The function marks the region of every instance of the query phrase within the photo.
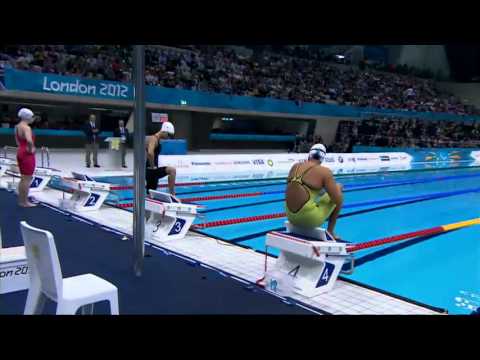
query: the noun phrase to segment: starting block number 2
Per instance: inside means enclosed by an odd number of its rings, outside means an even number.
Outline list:
[[[87,200],[85,204],[85,207],[90,207],[95,206],[97,202],[100,197],[99,195],[95,194],[91,194],[89,198]]]
[[[175,235],[179,234],[182,230],[186,222],[184,219],[177,218],[168,235]]]

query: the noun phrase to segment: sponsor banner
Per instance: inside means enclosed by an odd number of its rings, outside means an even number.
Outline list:
[[[191,161],[191,165],[192,167],[197,166],[211,166],[212,164],[211,162],[201,161]]]
[[[471,157],[477,162],[480,162],[480,151],[472,151],[471,153]]]
[[[171,166],[176,167],[178,175],[186,175],[202,173],[229,172],[231,174],[235,173],[249,172],[258,174],[271,172],[274,173],[287,173],[295,163],[307,161],[308,154],[286,154],[233,154],[211,155],[179,155],[159,156],[159,162],[160,166]],[[324,166],[334,169],[370,169],[376,167],[392,166],[409,164],[412,157],[404,153],[355,153],[353,154],[328,154],[325,159]]]
[[[449,162],[451,163],[465,161],[477,160],[479,159],[478,155],[480,151],[472,151],[471,149],[457,148],[422,148],[418,149],[406,148],[389,148],[362,146],[355,146],[353,151],[360,151],[369,153],[374,156],[377,151],[393,151],[389,154],[381,158],[382,161],[402,161],[406,160],[409,155],[414,163],[428,163]],[[387,160],[387,156],[390,158]],[[401,151],[399,152],[394,152],[395,151]]]
[[[95,80],[86,78],[56,75],[55,74],[30,72],[8,69],[5,73],[5,84],[7,89],[12,90],[18,90],[56,94],[63,95],[102,98],[125,100],[133,100],[133,88],[131,84],[100,80]]]

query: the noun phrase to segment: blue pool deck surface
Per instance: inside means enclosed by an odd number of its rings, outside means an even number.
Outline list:
[[[460,166],[456,168],[436,169],[420,165],[412,168],[419,171],[408,171],[360,175],[337,176],[337,181],[345,186],[344,206],[335,231],[347,242],[354,244],[472,219],[480,216],[480,168]],[[448,310],[450,314],[468,314],[472,312],[467,305],[476,304],[476,296],[480,291],[480,226],[473,226],[433,236],[417,238],[357,252],[355,272],[349,278],[358,282],[417,301]],[[177,187],[177,196],[183,199],[197,197],[263,192],[261,196],[195,202],[203,206],[203,216],[197,223],[280,213],[284,212],[285,179],[273,179],[241,182],[228,182]],[[267,231],[282,229],[286,218],[243,223],[197,230],[201,233],[262,252],[266,251],[265,238]],[[116,184],[131,185],[132,178],[102,177],[96,179]],[[123,203],[131,202],[132,190],[121,190],[116,193]],[[279,255],[274,249],[267,249],[271,255]],[[460,299],[470,301],[459,307]]]

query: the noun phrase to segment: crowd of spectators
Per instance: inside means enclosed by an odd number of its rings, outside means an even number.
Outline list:
[[[426,121],[413,118],[371,117],[372,118],[354,121],[341,121],[338,127],[334,149],[337,152],[351,152],[354,145],[389,147],[428,148],[451,148],[455,147],[462,148],[478,147],[480,144],[480,123],[471,121],[458,122],[448,121]]]
[[[321,135],[309,135],[306,137],[296,135],[296,140],[293,145],[291,149],[289,149],[289,151],[299,153],[308,153],[313,145],[321,143],[322,144],[324,143],[323,139]]]
[[[456,97],[439,89],[434,81],[397,73],[393,71],[389,72],[330,63],[327,55],[318,50],[312,50],[307,47],[289,47],[264,49],[254,52],[249,56],[224,46],[189,46],[184,49],[150,46],[146,50],[146,82],[150,85],[247,96],[268,97],[295,101],[300,107],[304,102],[323,103],[415,111],[445,112],[455,114],[480,114],[479,110],[463,103]],[[117,81],[132,81],[131,47],[115,45],[33,45],[16,45],[0,47],[0,66],[26,70]]]
[[[0,48],[0,70],[11,67],[21,70],[26,70],[30,71],[91,78],[102,80],[106,80],[126,82],[131,81],[131,51],[128,47],[117,45],[17,45],[7,46]]]

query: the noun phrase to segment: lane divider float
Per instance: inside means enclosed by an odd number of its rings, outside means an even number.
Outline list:
[[[476,218],[469,220],[455,223],[433,227],[431,228],[402,234],[375,240],[357,244],[347,247],[347,251],[351,253],[376,247],[422,236],[426,236],[438,234],[476,225],[480,225],[480,218]]]

